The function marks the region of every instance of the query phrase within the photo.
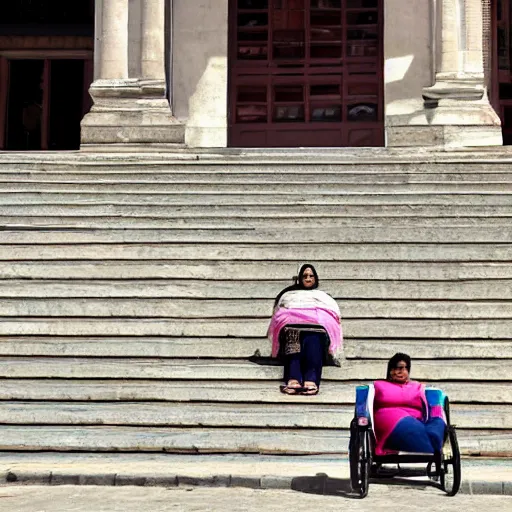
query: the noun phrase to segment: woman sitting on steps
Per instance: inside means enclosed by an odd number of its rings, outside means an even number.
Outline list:
[[[342,346],[341,314],[338,305],[330,295],[318,289],[319,283],[317,272],[312,264],[302,264],[294,284],[281,291],[275,299],[273,315],[268,330],[268,336],[272,344],[272,357],[282,357],[284,364],[284,383],[281,387],[281,392],[289,394],[316,395],[319,391],[322,369],[329,355],[334,358]]]

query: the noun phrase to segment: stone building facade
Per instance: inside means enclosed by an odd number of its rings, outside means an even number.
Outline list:
[[[79,133],[79,147],[84,150],[156,150],[181,146],[196,147],[389,146],[435,146],[439,147],[498,146],[510,142],[507,131],[512,121],[512,106],[508,107],[510,70],[509,66],[511,0],[262,0],[75,0],[84,10],[80,20],[47,8],[60,2],[13,0],[14,9],[0,24],[0,149],[64,149],[73,147],[65,136],[73,131],[65,123],[69,107],[75,111],[73,129]],[[43,85],[32,110],[27,107],[27,98],[16,96],[17,84],[30,68],[21,61],[30,61],[33,74]],[[80,80],[80,94],[63,97],[61,93]],[[77,60],[82,60],[76,81],[70,78]],[[52,135],[60,124],[60,138]],[[34,14],[34,4],[39,5],[40,15]],[[39,131],[26,130],[39,123]],[[56,24],[50,18],[63,14]],[[44,63],[40,69],[33,63],[38,60]]]

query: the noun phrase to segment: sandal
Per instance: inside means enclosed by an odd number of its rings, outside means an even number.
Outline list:
[[[303,387],[300,393],[302,395],[306,395],[310,396],[317,395],[319,391],[319,389],[315,382],[305,382]]]
[[[284,384],[280,386],[280,391],[285,394],[292,395],[299,394],[304,389],[300,382],[296,380],[289,380],[287,384]]]

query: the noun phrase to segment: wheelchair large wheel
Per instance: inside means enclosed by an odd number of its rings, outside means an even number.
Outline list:
[[[451,425],[448,429],[448,438],[444,448],[443,449],[443,456],[442,467],[440,473],[440,484],[442,488],[448,496],[455,496],[460,488],[461,480],[461,464],[459,447],[454,426],[453,428]]]
[[[369,485],[369,477],[372,463],[371,444],[370,435],[367,429],[362,430],[354,429],[352,435],[353,436],[349,453],[350,461],[350,470],[351,486],[353,491],[358,493],[361,498],[367,497]]]

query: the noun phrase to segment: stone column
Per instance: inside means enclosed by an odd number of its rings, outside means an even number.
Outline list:
[[[465,3],[465,45],[463,57],[463,70],[464,74],[473,76],[484,81],[483,43],[483,9],[482,0],[466,0]]]
[[[128,0],[103,0],[101,44],[101,50],[99,62],[99,79],[128,79]]]
[[[449,76],[457,73],[459,62],[459,42],[460,36],[459,31],[460,27],[457,21],[458,17],[457,8],[458,0],[442,0],[438,6],[441,10],[442,21],[440,31],[441,35],[440,48],[440,60],[437,75]]]
[[[165,0],[144,0],[142,7],[142,33],[141,72],[143,80],[161,80],[165,81],[165,71],[164,60],[165,56],[164,45],[165,17]]]
[[[500,120],[489,103],[484,83],[483,54],[482,0],[438,0],[437,5],[441,10],[441,23],[437,30],[439,49],[435,85],[424,88],[423,95],[430,125],[443,126],[443,142],[444,146],[502,145]]]
[[[129,4],[128,0],[103,0],[96,5],[102,8],[101,14],[102,24],[98,77],[90,88],[90,94],[94,101],[93,109],[82,119],[81,150],[134,151],[158,150],[184,143],[184,127],[172,116],[169,102],[166,97],[165,66],[165,0],[142,0],[141,41],[141,77],[128,77],[128,59],[129,55],[128,28]]]

